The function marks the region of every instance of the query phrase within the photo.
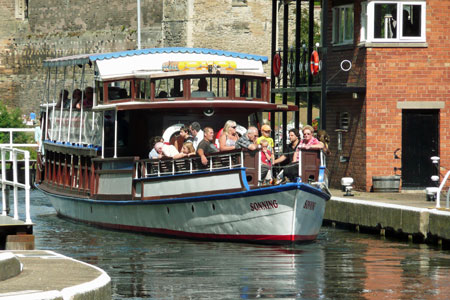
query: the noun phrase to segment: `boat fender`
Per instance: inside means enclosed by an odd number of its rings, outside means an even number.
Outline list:
[[[279,53],[276,53],[273,58],[273,70],[274,76],[278,77],[280,75],[281,65],[281,57]]]
[[[319,71],[319,56],[317,51],[315,50],[314,50],[311,55],[310,64],[311,74],[313,75],[317,75]]]
[[[185,125],[181,123],[176,124],[172,125],[165,130],[162,136],[165,142],[170,142],[171,139],[173,135],[180,131],[180,129]]]

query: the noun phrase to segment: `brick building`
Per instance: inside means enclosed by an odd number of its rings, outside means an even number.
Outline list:
[[[328,167],[331,172],[331,185],[337,187],[342,177],[347,176],[354,177],[357,189],[371,190],[374,176],[400,175],[402,189],[418,189],[433,185],[430,178],[435,172],[429,157],[439,155],[441,170],[450,170],[450,155],[448,150],[450,145],[450,35],[450,1],[435,0],[417,1],[393,1],[329,0],[327,12],[329,23],[327,30],[328,49],[327,54],[327,85],[326,128],[331,137],[331,149],[333,153],[328,160]]]

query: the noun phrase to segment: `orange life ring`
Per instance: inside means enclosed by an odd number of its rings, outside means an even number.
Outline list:
[[[273,58],[273,72],[274,76],[278,77],[280,73],[281,67],[281,57],[279,53],[276,53]]]
[[[319,71],[319,57],[318,52],[314,50],[311,55],[310,64],[310,68],[312,76],[313,75],[317,75]]]

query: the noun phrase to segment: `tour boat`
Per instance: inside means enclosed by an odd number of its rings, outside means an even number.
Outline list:
[[[42,98],[40,121],[42,134],[36,185],[50,200],[59,216],[106,228],[201,240],[267,243],[291,243],[315,240],[321,227],[326,203],[330,196],[327,187],[327,172],[323,154],[316,150],[301,151],[296,181],[279,184],[263,184],[260,151],[241,150],[223,151],[208,155],[208,165],[203,165],[199,156],[176,159],[167,158],[149,159],[150,141],[154,136],[165,136],[165,143],[173,143],[181,126],[188,126],[194,121],[219,131],[227,120],[233,120],[244,130],[250,126],[260,127],[263,123],[263,113],[297,111],[297,106],[270,103],[270,79],[266,77],[263,66],[268,62],[267,57],[240,53],[200,48],[155,48],[103,54],[77,55],[45,60],[44,65],[46,72],[45,88]],[[197,83],[202,77],[208,81],[207,91],[197,91]],[[82,99],[76,108],[74,92],[78,89]]]

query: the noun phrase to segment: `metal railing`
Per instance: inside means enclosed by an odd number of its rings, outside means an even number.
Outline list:
[[[450,171],[448,171],[445,176],[440,185],[437,192],[436,199],[436,207],[438,210],[441,206],[440,205],[440,196],[441,192],[444,187],[446,182],[448,179],[450,175]],[[450,187],[448,193],[447,191],[446,202],[446,208],[449,209],[450,207],[450,198],[449,200],[450,194]]]
[[[136,162],[136,171],[135,178],[139,178],[138,170],[141,170],[141,177],[156,177],[186,173],[192,173],[206,170],[211,171],[223,169],[230,169],[240,167],[244,167],[244,162],[243,151],[239,152],[218,154],[212,154],[208,156],[208,163],[206,166],[202,165],[200,157],[196,156],[191,158],[171,159],[164,160],[154,159],[147,159]]]
[[[13,135],[17,132],[30,132],[34,133],[36,129],[32,128],[0,128],[0,134],[1,132],[5,132],[9,133],[9,143],[4,143],[0,144],[0,147],[5,146],[10,148],[17,147],[29,147],[38,148],[38,144],[16,144],[12,141],[14,141]]]
[[[7,147],[0,147],[1,157],[1,178],[0,182],[2,189],[2,216],[7,216],[8,212],[7,198],[6,189],[7,186],[12,186],[14,191],[14,219],[19,221],[18,198],[18,188],[22,188],[25,189],[25,213],[26,217],[25,224],[32,224],[30,213],[30,184],[29,161],[30,156],[29,151],[16,149],[12,149]],[[21,153],[24,157],[25,184],[23,184],[18,182],[18,176],[17,155]],[[7,180],[6,171],[7,173],[6,164],[7,164],[6,157],[7,152],[12,153],[13,181]]]

